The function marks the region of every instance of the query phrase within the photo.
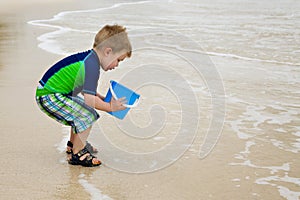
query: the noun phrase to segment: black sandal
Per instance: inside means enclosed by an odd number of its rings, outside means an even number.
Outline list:
[[[93,162],[93,158],[97,158],[91,154],[87,149],[85,146],[82,150],[80,150],[77,154],[73,154],[72,152],[72,156],[68,162],[69,164],[74,165],[80,165],[86,167],[93,167],[101,165],[101,160],[99,164],[94,164]],[[90,154],[84,158],[86,159],[80,160],[81,157],[87,155],[85,154]]]
[[[95,154],[98,153],[98,150],[93,147],[87,140],[86,142],[86,146],[85,146],[87,149],[91,154]]]
[[[96,148],[94,151],[94,147],[87,141],[86,142],[86,146],[85,146],[87,149],[91,154],[95,154],[99,152],[98,151]],[[67,144],[67,148],[66,152],[67,154],[71,154],[73,153],[72,149],[73,147],[73,143],[70,141],[68,141]]]
[[[73,153],[72,149],[73,147],[73,143],[70,141],[68,141],[67,144],[67,148],[66,153],[68,154],[72,154]],[[68,149],[68,147],[69,147],[69,148]]]

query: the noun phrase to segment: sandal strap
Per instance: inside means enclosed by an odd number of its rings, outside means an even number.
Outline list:
[[[93,158],[97,158],[91,154],[86,148],[85,146],[82,150],[81,150],[76,154],[72,154],[72,158],[69,161],[70,164],[76,165],[80,165],[88,167],[98,166],[101,165],[101,161],[99,164],[93,164]],[[87,156],[84,156],[86,157],[82,160],[79,159],[83,156],[85,155]],[[86,155],[86,154],[88,154],[90,155]]]
[[[97,153],[98,151],[93,149],[95,148],[87,141],[86,142],[86,146],[85,146],[87,150],[91,153]],[[72,150],[73,146],[73,143],[70,141],[68,141],[67,144],[67,146],[71,148]],[[71,150],[68,150],[65,152],[70,153],[71,153]]]
[[[87,149],[86,147],[85,147],[76,154],[80,157],[88,153],[91,154]]]
[[[86,142],[86,146],[85,146],[90,153],[95,154],[93,153],[98,153],[98,150],[93,147],[87,140]]]
[[[67,144],[67,146],[73,148],[73,143],[70,141],[68,141]]]
[[[86,157],[84,160],[92,162],[92,159],[95,158],[96,158],[96,157],[90,154],[91,155],[87,156]]]

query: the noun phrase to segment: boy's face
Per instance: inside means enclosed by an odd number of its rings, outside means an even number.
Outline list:
[[[102,67],[104,71],[112,70],[118,66],[119,62],[123,61],[127,56],[127,54],[122,52],[118,53],[114,53],[111,51],[107,51],[109,52],[106,52],[101,64]]]

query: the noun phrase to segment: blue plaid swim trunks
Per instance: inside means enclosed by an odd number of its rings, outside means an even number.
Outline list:
[[[74,133],[80,133],[92,126],[95,121],[99,118],[99,116],[95,109],[92,108],[85,104],[83,99],[78,96],[74,97],[65,95],[58,93],[50,94],[36,97],[36,101],[40,109],[50,117],[63,124],[68,125],[72,127]]]

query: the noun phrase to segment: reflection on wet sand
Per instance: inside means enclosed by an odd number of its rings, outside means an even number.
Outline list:
[[[56,195],[57,199],[98,199],[95,197],[101,196],[101,192],[96,189],[90,184],[89,185],[89,180],[93,178],[94,171],[100,168],[88,168],[76,166],[72,166],[67,164],[63,164],[68,167],[67,173],[66,175],[68,180],[64,187],[59,190],[58,191]]]

